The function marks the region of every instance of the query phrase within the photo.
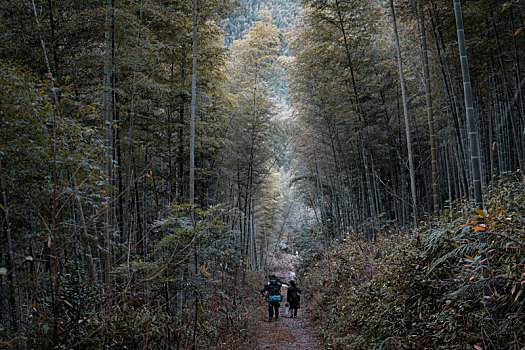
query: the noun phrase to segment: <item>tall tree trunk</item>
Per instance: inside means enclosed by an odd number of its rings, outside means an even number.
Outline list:
[[[436,137],[434,129],[433,110],[432,98],[430,80],[427,45],[425,25],[425,20],[423,6],[423,1],[419,0],[419,12],[421,32],[423,67],[425,87],[425,91],[427,108],[427,115],[429,127],[431,153],[432,189],[432,193],[434,212],[436,215],[439,211],[439,192],[437,178],[437,170]]]
[[[500,167],[502,171],[513,171],[514,165],[518,166],[519,160],[514,164],[512,152],[514,149],[517,154],[516,158],[520,158],[519,153],[521,153],[520,139],[522,138],[521,128],[516,124],[516,120],[512,117],[513,105],[515,105],[518,113],[521,118],[521,108],[518,103],[519,91],[517,91],[516,97],[513,99],[510,83],[505,72],[509,71],[504,64],[504,54],[499,37],[497,28],[493,13],[491,12],[492,24],[493,28],[495,43],[499,54],[498,58],[503,86],[503,96],[501,105],[500,120],[500,128],[499,149],[501,153],[501,158]],[[521,86],[517,87],[521,90]]]
[[[449,209],[452,209],[452,198],[453,200],[452,191],[452,187],[451,172],[451,168],[448,154],[449,152],[449,147],[450,146],[445,143],[442,147],[443,148],[444,158],[444,166],[446,173],[447,182],[448,198]],[[452,211],[451,214],[452,216]]]
[[[494,115],[494,119],[497,119],[497,115],[499,112],[498,102],[497,100],[498,98],[496,77],[495,70],[495,64],[493,51],[491,48],[491,42],[489,21],[487,18],[485,23],[486,29],[486,38],[487,46],[490,52],[490,86],[492,90],[492,102],[490,108],[491,112],[488,117],[489,125],[488,130],[489,132],[488,139],[490,162],[490,170],[489,174],[491,179],[494,177],[495,165],[494,157],[495,151],[494,130],[493,119],[492,115]]]
[[[9,283],[9,288],[10,290],[8,299],[9,303],[11,317],[17,336],[22,336],[21,317],[21,313],[19,307],[19,301],[17,279],[17,267],[15,259],[15,254],[12,235],[10,218],[9,215],[9,205],[5,188],[5,182],[2,163],[0,158],[0,181],[2,196],[2,203],[4,214],[4,220],[6,227],[8,250],[8,259],[9,263],[7,266],[8,271],[7,271]],[[21,343],[19,343],[19,348],[22,349]]]
[[[190,153],[189,176],[189,202],[192,206],[195,201],[195,136],[196,104],[197,82],[197,18],[198,14],[197,9],[197,0],[193,0],[193,45],[192,88],[191,114],[190,121]]]
[[[125,223],[124,206],[124,198],[123,194],[124,190],[123,185],[122,171],[121,142],[120,130],[121,125],[120,120],[120,110],[118,106],[118,96],[116,87],[117,85],[116,64],[115,26],[115,0],[111,0],[111,6],[112,10],[111,15],[111,81],[112,103],[111,103],[113,115],[114,133],[112,141],[113,153],[113,161],[116,161],[117,172],[113,174],[113,187],[115,187],[116,185],[118,200],[117,206],[114,206],[116,227],[118,227],[120,235],[120,242],[122,245],[125,241],[127,224]]]
[[[454,82],[451,71],[445,43],[438,15],[434,1],[431,0],[432,19],[434,37],[437,51],[439,55],[441,69],[446,90],[448,97],[454,124],[454,134],[456,141],[461,165],[458,169],[458,175],[460,188],[462,189],[467,187],[466,181],[470,173],[467,169],[467,160],[466,147],[464,137],[464,124],[462,120]]]
[[[397,28],[397,24],[393,2],[393,0],[390,0],[390,5],[393,23],[397,54],[398,62],[398,66],[400,81],[402,96],[404,117],[405,121],[406,138],[408,154],[409,168],[412,202],[415,228],[418,226],[418,215],[416,195],[415,172],[412,149],[410,127],[408,115],[408,106],[404,78],[402,59],[401,55],[398,31]]]
[[[59,289],[58,282],[58,260],[56,241],[56,215],[57,183],[56,154],[57,156],[57,132],[56,117],[61,112],[58,108],[52,112],[53,120],[53,153],[52,170],[53,188],[51,216],[52,221],[51,226],[51,230],[48,242],[48,249],[53,250],[49,255],[50,274],[49,275],[52,307],[53,315],[53,344],[55,348],[58,344],[58,313],[56,297]],[[37,26],[40,42],[45,60],[46,66],[48,73],[52,75],[52,72],[47,53],[45,42],[43,38],[42,31],[36,7],[34,0],[31,0],[31,3],[33,12]],[[59,105],[58,97],[55,89],[53,89],[53,95],[56,106]],[[51,262],[51,255],[53,258],[53,262]]]
[[[134,202],[135,200],[132,193],[133,181],[135,177],[134,172],[137,173],[134,169],[134,154],[133,150],[134,130],[136,101],[136,89],[138,77],[138,70],[139,66],[138,59],[138,54],[142,32],[143,8],[143,1],[140,0],[139,5],[139,21],[137,27],[136,37],[135,60],[133,70],[133,77],[132,81],[130,102],[129,121],[128,146],[128,162],[127,177],[126,208],[134,208]],[[137,236],[138,235],[137,231],[132,232],[132,224],[130,223],[128,228],[129,232],[129,237]],[[135,228],[138,228],[135,213],[128,215],[133,217],[133,223],[135,224]]]
[[[174,182],[173,161],[172,138],[172,129],[171,131],[172,123],[172,104],[168,102],[167,111],[167,135],[168,157],[168,166],[167,195],[168,203],[171,204],[173,200],[173,186]],[[175,85],[174,76],[174,64],[175,66],[174,57],[174,53],[172,49],[171,56],[170,81],[173,90]]]
[[[474,195],[477,208],[479,209],[483,209],[483,204],[481,188],[480,165],[478,142],[478,135],[474,119],[474,113],[472,99],[472,92],[466,47],[463,21],[461,9],[460,0],[454,0],[454,7],[457,29],[459,51],[462,71],[465,99],[466,116],[471,154],[471,163],[473,178]]]
[[[326,239],[328,239],[327,221],[326,217],[324,199],[323,188],[321,180],[321,176],[319,170],[318,162],[317,157],[317,150],[315,148],[313,152],[316,174],[316,186],[318,197],[318,204],[320,209],[321,223],[321,227]]]
[[[480,165],[478,135],[474,119],[474,113],[472,99],[472,92],[468,62],[466,47],[463,21],[460,0],[454,0],[454,9],[457,28],[458,43],[463,79],[466,115],[471,155],[472,179],[476,206],[478,210],[483,210],[483,201],[481,187],[481,170]],[[483,286],[483,296],[488,299],[493,294],[487,278]],[[486,243],[486,234],[481,234],[479,239],[481,243]],[[486,256],[484,252],[481,257],[486,261]],[[482,268],[482,274],[484,275],[485,268]]]
[[[519,113],[519,118],[516,122],[515,132],[514,134],[516,139],[515,142],[516,150],[518,161],[518,165],[520,169],[525,169],[525,158],[524,154],[525,150],[525,124],[525,102],[523,96],[523,86],[520,59],[520,51],[518,47],[515,31],[514,15],[513,6],[509,8],[510,14],[510,34],[512,34],[515,63],[516,83],[516,90],[514,99]]]
[[[190,142],[189,149],[190,153],[189,172],[189,202],[191,206],[191,217],[193,223],[195,221],[194,214],[194,210],[193,206],[195,202],[195,134],[196,112],[197,84],[197,18],[198,14],[197,7],[197,0],[193,0],[193,27],[192,44],[193,48],[192,67],[192,97],[191,106],[190,129]],[[194,291],[194,298],[195,308],[194,315],[193,342],[192,349],[196,349],[196,343],[198,319],[198,307],[199,299],[197,291]],[[196,245],[194,249],[195,267],[195,274],[197,274],[198,262],[198,250]]]
[[[48,0],[47,5],[48,3],[49,19],[50,23],[51,47],[51,53],[53,57],[53,64],[54,70],[53,75],[58,82],[59,76],[59,65],[57,49],[55,34],[55,22],[53,14],[53,5],[52,0]]]
[[[113,191],[112,192],[111,180],[113,176],[112,157],[112,98],[111,85],[112,81],[111,72],[111,64],[110,60],[111,54],[111,34],[112,4],[111,0],[106,0],[105,26],[104,37],[105,41],[104,52],[104,66],[103,89],[103,114],[104,142],[106,158],[106,171],[107,181],[105,190],[108,203],[106,208],[105,241],[104,247],[106,252],[105,257],[105,269],[106,283],[109,275],[107,270],[111,263],[110,246],[112,222],[112,213],[111,208],[113,205],[111,200]]]
[[[184,126],[185,104],[186,100],[184,92],[184,88],[186,79],[186,59],[187,55],[186,48],[186,44],[184,41],[182,44],[182,57],[181,62],[180,81],[181,79],[180,85],[179,117],[178,136],[178,145],[177,168],[178,172],[177,179],[177,200],[183,203],[184,193]]]
[[[350,45],[347,36],[344,24],[343,15],[340,8],[338,0],[335,1],[337,11],[339,27],[343,36],[345,51],[350,69],[352,85],[359,130],[363,161],[366,184],[372,224],[372,232],[364,238],[373,238],[376,236],[377,226],[377,216],[375,211],[374,198],[370,176],[370,172],[367,153],[368,149],[365,144],[365,140],[363,128],[363,113],[361,109],[360,101],[357,89],[354,68],[350,51]]]

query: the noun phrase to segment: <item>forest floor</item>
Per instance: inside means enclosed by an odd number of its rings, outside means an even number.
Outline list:
[[[268,311],[266,306],[257,307],[256,315],[258,319],[256,326],[255,339],[256,349],[281,350],[319,350],[323,349],[321,342],[315,334],[315,331],[309,319],[308,310],[307,306],[303,308],[299,309],[297,318],[292,318],[284,314],[284,308],[280,308],[280,315],[279,320],[268,321]]]
[[[306,301],[302,301],[297,318],[290,318],[285,312],[287,285],[283,285],[282,292],[283,300],[279,309],[279,320],[268,321],[268,309],[266,301],[261,297],[261,301],[256,309],[254,316],[256,319],[255,344],[257,349],[282,350],[319,350],[323,349],[322,343],[317,336],[313,325],[309,316],[309,303]],[[281,254],[279,264],[280,268],[272,271],[280,280],[286,283],[294,277],[293,264],[294,256],[290,254]]]

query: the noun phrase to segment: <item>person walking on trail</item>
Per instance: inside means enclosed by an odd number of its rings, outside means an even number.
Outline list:
[[[287,302],[289,303],[290,317],[291,318],[296,318],[297,316],[297,311],[300,307],[300,298],[301,288],[297,287],[294,280],[290,280],[292,281],[289,281],[290,286],[287,291]]]
[[[268,302],[269,320],[270,322],[273,318],[275,312],[275,320],[279,320],[279,312],[280,302],[282,298],[281,293],[281,289],[282,285],[277,279],[275,275],[271,275],[269,281],[265,283],[264,288],[259,292],[264,295]]]

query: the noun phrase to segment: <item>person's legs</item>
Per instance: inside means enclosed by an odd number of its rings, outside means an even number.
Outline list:
[[[274,306],[275,310],[275,319],[277,320],[279,317],[279,305],[277,302]]]
[[[290,305],[290,317],[292,318],[297,316],[297,307],[296,303],[291,302]]]
[[[272,320],[273,316],[273,307],[271,303],[268,303],[269,319],[270,320]]]

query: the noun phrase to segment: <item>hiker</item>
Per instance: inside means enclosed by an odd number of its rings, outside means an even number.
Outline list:
[[[301,288],[297,287],[294,280],[290,280],[289,282],[290,286],[287,291],[287,302],[289,303],[290,317],[291,318],[297,317],[297,311],[300,307],[300,298]]]
[[[264,295],[268,302],[269,321],[273,320],[272,319],[275,312],[275,320],[279,320],[279,310],[280,302],[282,298],[281,293],[281,289],[282,285],[277,279],[275,275],[271,275],[269,281],[265,283],[264,288],[259,292]]]

